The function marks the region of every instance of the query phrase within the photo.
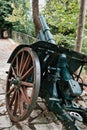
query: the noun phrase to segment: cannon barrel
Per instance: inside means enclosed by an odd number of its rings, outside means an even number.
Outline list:
[[[47,24],[42,14],[40,17],[40,21],[42,26],[42,30],[40,30],[39,35],[40,36],[38,36],[40,40],[46,41],[52,43],[52,44],[56,44],[54,39]]]

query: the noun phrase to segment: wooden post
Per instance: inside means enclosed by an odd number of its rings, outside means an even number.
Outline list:
[[[75,51],[80,52],[81,52],[82,44],[83,37],[84,29],[85,21],[86,7],[87,0],[80,0],[80,9],[79,18],[77,32],[76,43],[75,47]]]

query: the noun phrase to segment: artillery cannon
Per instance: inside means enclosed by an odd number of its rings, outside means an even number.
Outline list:
[[[83,90],[83,86],[87,86],[87,85],[83,83],[80,76],[83,68],[87,63],[87,56],[83,54],[79,53],[63,47],[57,46],[44,19],[41,15],[40,19],[42,26],[42,31],[41,29],[38,35],[38,37],[39,41],[30,45],[19,45],[13,52],[10,57],[8,61],[11,65],[10,66],[7,79],[6,90],[6,102],[7,110],[11,120],[15,122],[21,121],[26,119],[30,114],[34,108],[37,101],[37,97],[40,96],[40,97],[45,99],[49,109],[57,115],[57,117],[65,126],[67,130],[79,130],[78,126],[75,123],[75,119],[76,119],[83,122],[83,123],[87,124],[87,108],[83,108],[77,105],[74,101],[74,99],[82,94]],[[74,73],[78,70],[78,74]]]

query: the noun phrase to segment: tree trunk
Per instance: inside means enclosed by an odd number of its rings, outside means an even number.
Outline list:
[[[75,51],[80,52],[81,52],[82,44],[83,37],[84,29],[85,21],[86,7],[86,2],[87,0],[80,0],[80,9],[79,18],[77,32],[77,36],[76,40]]]
[[[33,20],[35,28],[35,35],[37,36],[39,31],[40,31],[42,27],[39,19],[39,4],[38,0],[32,0],[32,6]]]

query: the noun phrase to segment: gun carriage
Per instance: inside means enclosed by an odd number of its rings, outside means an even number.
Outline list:
[[[83,108],[77,105],[74,101],[74,99],[82,94],[83,90],[83,86],[87,86],[87,85],[83,83],[80,76],[83,68],[87,63],[87,56],[85,55],[63,47],[57,46],[50,32],[50,30],[45,21],[42,15],[40,19],[42,26],[42,31],[41,29],[38,35],[38,37],[39,41],[30,45],[19,45],[13,52],[10,57],[8,61],[11,65],[10,66],[7,79],[6,92],[6,102],[7,110],[11,120],[15,122],[21,121],[26,119],[30,114],[34,108],[37,101],[37,97],[40,96],[40,97],[45,99],[49,109],[57,115],[57,117],[65,126],[67,130],[79,130],[78,126],[74,123],[76,119],[83,122],[83,123],[87,124],[87,108]],[[74,72],[78,70],[78,74]]]

